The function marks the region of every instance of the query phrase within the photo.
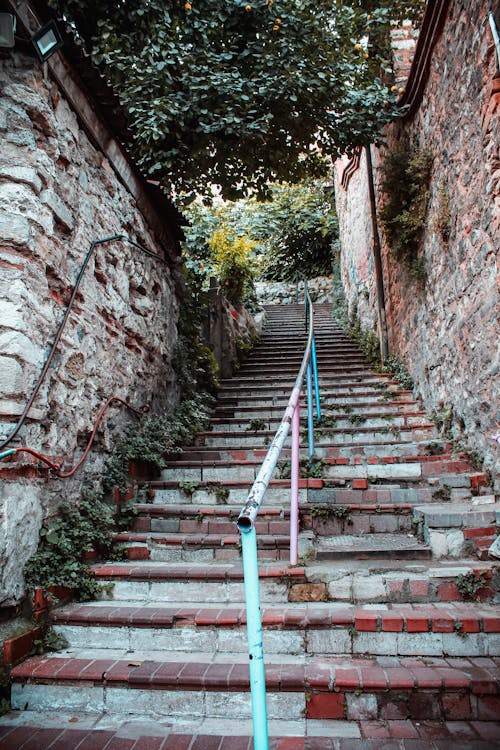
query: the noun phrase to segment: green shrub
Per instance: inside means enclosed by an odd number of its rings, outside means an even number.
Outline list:
[[[426,273],[424,261],[420,254],[420,247],[425,225],[430,195],[429,185],[431,176],[433,156],[430,151],[410,144],[407,139],[403,139],[386,153],[383,164],[383,175],[382,188],[385,194],[385,202],[380,212],[380,217],[387,239],[396,259],[402,263],[412,277],[419,283],[425,283]]]
[[[100,595],[102,589],[88,563],[83,559],[85,553],[95,549],[100,556],[106,557],[112,552],[115,527],[111,508],[103,502],[103,493],[85,487],[79,500],[73,503],[66,501],[59,508],[58,514],[46,522],[40,531],[39,545],[36,553],[25,565],[25,580],[28,591],[40,587],[46,592],[51,586],[62,586],[72,589],[77,599],[84,601],[93,599]]]

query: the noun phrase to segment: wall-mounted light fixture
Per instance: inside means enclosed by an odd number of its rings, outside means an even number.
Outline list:
[[[64,44],[56,24],[53,20],[45,24],[45,25],[31,37],[31,41],[34,48],[40,61],[43,62],[49,58],[53,53]]]
[[[0,12],[0,49],[13,49],[15,42],[16,18],[12,13]]]

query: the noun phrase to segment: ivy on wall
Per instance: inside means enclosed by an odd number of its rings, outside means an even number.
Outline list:
[[[384,204],[380,212],[380,218],[388,242],[394,257],[406,270],[411,277],[421,286],[425,283],[427,275],[424,259],[421,252],[421,245],[426,223],[430,196],[430,184],[433,156],[429,150],[410,143],[408,139],[404,138],[387,152],[382,165],[382,189],[385,195]]]

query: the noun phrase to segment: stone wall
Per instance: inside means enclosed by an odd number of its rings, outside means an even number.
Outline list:
[[[486,465],[496,473],[499,469],[498,446],[491,438],[498,429],[498,312],[499,308],[498,271],[500,212],[500,81],[495,76],[498,66],[487,18],[489,4],[481,0],[458,0],[450,4],[444,28],[435,44],[429,71],[429,78],[416,115],[387,129],[386,138],[389,149],[403,134],[420,147],[431,149],[433,160],[429,207],[422,250],[428,277],[425,287],[419,288],[393,256],[383,240],[383,261],[390,351],[404,359],[428,410],[444,411],[451,416],[452,432],[486,457]],[[365,166],[363,162],[345,192],[340,185],[342,163],[336,165],[336,187],[343,259],[343,276],[350,305],[359,305],[365,327],[374,328],[376,313],[372,291],[371,252]],[[451,217],[449,242],[445,243],[436,225],[443,190],[448,194]],[[379,210],[383,200],[380,188],[380,165],[384,154],[374,149]],[[361,299],[368,286],[367,310]]]
[[[296,302],[296,282],[256,282],[256,294],[260,304],[264,305],[269,304],[288,304]],[[313,302],[331,302],[333,297],[333,279],[329,276],[319,277],[308,280],[308,288]],[[303,299],[302,291],[303,287],[301,282],[299,289],[299,295],[301,302]]]
[[[123,235],[160,257],[149,257],[128,241],[114,239],[96,245],[87,266],[51,366],[20,433],[8,447],[27,446],[63,464],[66,471],[76,463],[88,441],[101,406],[114,394],[139,407],[149,405],[152,412],[170,412],[177,406],[179,390],[172,364],[177,337],[177,321],[182,312],[183,284],[176,228],[160,215],[141,186],[142,177],[130,163],[102,121],[95,125],[104,148],[97,148],[88,116],[92,104],[81,89],[75,90],[77,78],[60,57],[44,67],[17,54],[0,61],[0,350],[0,436],[11,433],[38,379],[92,242]],[[85,465],[71,479],[57,480],[33,457],[23,452],[0,462],[0,606],[17,606],[24,592],[22,569],[27,559],[36,551],[41,523],[63,499],[78,496],[83,482],[98,481],[115,436],[135,417],[118,405],[110,406]],[[223,342],[220,359],[228,376],[238,340],[254,340],[259,328],[245,310],[236,311],[221,298],[212,312]],[[75,99],[70,101],[55,80],[71,73],[71,91]],[[165,216],[175,213],[171,205],[164,206]]]
[[[0,135],[2,142],[0,153],[0,412],[1,434],[9,434],[33,389],[66,308],[73,285],[92,241],[121,233],[160,255],[164,262],[145,256],[129,243],[114,240],[97,246],[91,257],[51,367],[20,434],[12,446],[26,445],[49,456],[61,457],[69,467],[79,457],[103,402],[115,394],[139,406],[149,403],[155,409],[172,409],[178,397],[171,363],[177,332],[179,278],[176,266],[176,248],[160,243],[108,159],[91,143],[74,110],[41,65],[17,55],[0,62]],[[24,453],[2,464],[0,543],[2,560],[0,603],[11,604],[19,600],[22,590],[21,566],[36,546],[41,518],[61,496],[75,492],[83,480],[100,474],[102,449],[110,447],[109,429],[124,423],[123,409],[113,406],[103,425],[89,460],[71,482],[49,480],[46,470],[39,470],[35,459]]]

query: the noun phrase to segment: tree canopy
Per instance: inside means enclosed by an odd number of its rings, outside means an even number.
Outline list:
[[[383,126],[397,111],[388,71],[386,38],[391,20],[407,15],[423,3],[418,0],[184,0],[52,0],[52,5],[72,23],[96,62],[103,64],[118,93],[133,132],[135,155],[146,172],[177,191],[202,193],[217,184],[228,199],[244,195],[249,190],[265,193],[270,182],[284,180],[290,182],[326,173],[325,159],[375,140]]]
[[[250,283],[251,277],[272,280],[290,280],[295,278],[297,273],[311,277],[331,273],[332,267],[333,248],[338,238],[338,226],[331,186],[325,186],[324,182],[309,179],[297,184],[276,183],[271,186],[269,201],[259,201],[250,198],[232,202],[218,200],[211,206],[207,206],[198,198],[185,208],[190,221],[183,249],[186,265],[203,283],[211,274],[223,279],[223,286],[228,287],[242,277],[242,268],[248,272],[245,281]],[[247,293],[251,285],[247,284]]]

